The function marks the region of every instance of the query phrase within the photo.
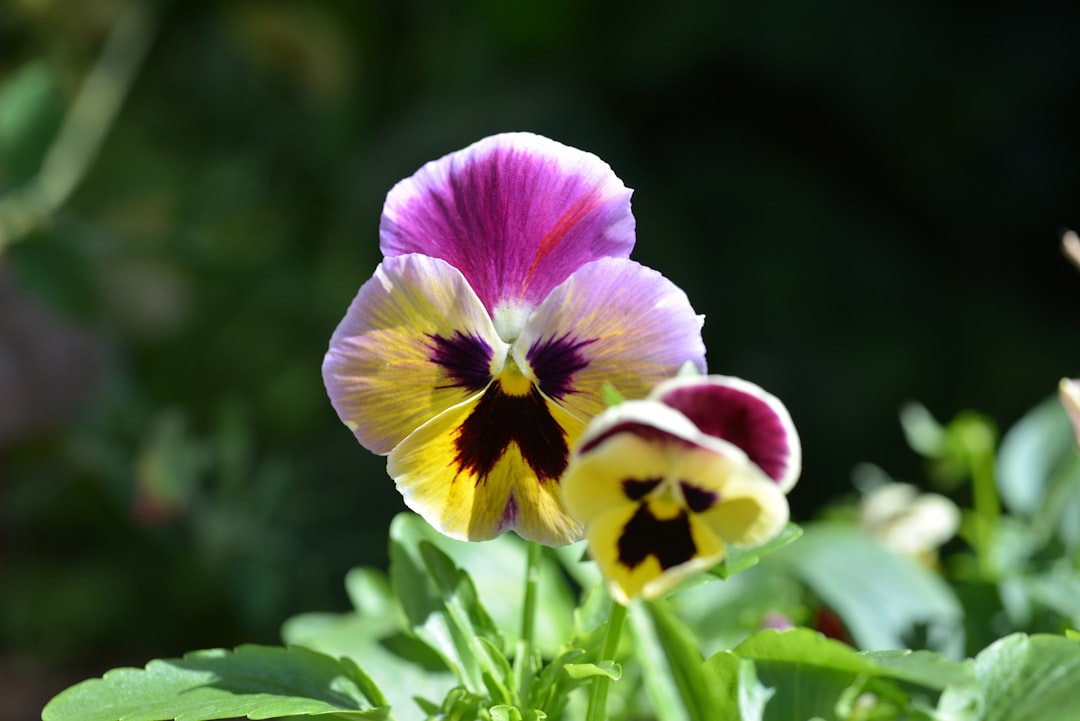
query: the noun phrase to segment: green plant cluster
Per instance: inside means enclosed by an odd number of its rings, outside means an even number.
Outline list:
[[[989,499],[964,510],[959,541],[946,547],[937,566],[890,550],[857,526],[847,505],[802,528],[791,524],[775,541],[757,549],[736,549],[724,563],[683,583],[660,601],[632,603],[628,609],[614,606],[580,544],[541,552],[533,570],[534,599],[519,577],[530,564],[528,544],[511,535],[483,544],[445,539],[413,514],[400,514],[391,525],[389,573],[368,566],[352,570],[345,581],[352,611],[298,615],[284,625],[284,647],[250,645],[151,662],[145,669],[118,669],[63,691],[44,710],[43,721],[141,721],[308,716],[445,720],[526,721],[587,718],[591,694],[601,682],[608,696],[605,718],[622,721],[787,721],[791,719],[953,721],[1010,721],[1073,718],[1080,714],[1080,635],[1071,630],[1080,625],[1080,543],[1075,506],[1080,503],[1080,467],[1072,427],[1056,398],[1038,406],[1006,434],[998,451],[995,430],[983,417],[966,413],[944,427],[918,406],[904,411],[904,428],[912,445],[926,457],[933,482],[963,494],[989,472]],[[777,617],[801,624],[799,628],[770,628]],[[523,607],[535,614],[522,625]]]

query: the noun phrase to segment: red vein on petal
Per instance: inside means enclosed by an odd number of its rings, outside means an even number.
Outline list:
[[[526,287],[538,268],[543,259],[555,249],[571,229],[593,210],[601,204],[602,200],[598,191],[594,189],[578,198],[555,223],[551,229],[545,234],[538,245],[534,259],[525,277],[524,282]]]

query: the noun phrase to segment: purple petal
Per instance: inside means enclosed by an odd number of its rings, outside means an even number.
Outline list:
[[[603,161],[593,155],[527,132],[492,136],[423,166],[417,173],[393,186],[387,197],[380,226],[381,250],[388,257],[414,252],[443,259],[462,272],[490,313],[503,301],[536,305],[580,266],[602,257],[628,257],[634,243],[634,220],[630,210],[630,192]]]
[[[460,273],[442,260],[414,254],[384,260],[371,279],[362,286],[332,337],[323,365],[324,382],[335,411],[366,448],[385,455],[415,429],[447,409],[475,395],[490,383],[495,347],[504,355],[507,348],[498,337],[487,313]]]
[[[514,345],[514,356],[520,366],[529,368],[538,381],[543,392],[580,418],[588,419],[604,410],[603,387],[609,383],[626,398],[644,398],[656,384],[675,375],[688,361],[703,372],[705,348],[701,338],[702,317],[695,313],[684,292],[656,271],[629,260],[608,258],[595,261],[577,270],[568,280],[553,291],[529,318],[522,333]]]
[[[739,448],[786,492],[794,485],[801,468],[801,446],[789,413],[779,400],[756,385],[737,378],[721,376],[675,378],[659,385],[649,397],[679,411],[693,422],[702,433],[725,440]]]

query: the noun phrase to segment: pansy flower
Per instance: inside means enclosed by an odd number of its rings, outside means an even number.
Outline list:
[[[377,454],[388,454],[388,471],[409,506],[447,536],[483,541],[511,529],[528,539],[555,546],[580,539],[582,527],[564,511],[558,489],[569,451],[589,419],[604,409],[603,386],[609,382],[627,397],[643,397],[652,386],[688,362],[704,371],[701,321],[683,292],[659,273],[627,259],[635,241],[629,190],[598,157],[529,133],[492,136],[428,164],[390,190],[379,226],[383,261],[360,290],[332,337],[322,371],[333,406],[361,444]]]
[[[595,417],[581,437],[562,481],[566,508],[585,525],[589,551],[606,578],[613,597],[625,605],[632,597],[656,598],[692,572],[713,566],[725,557],[727,544],[749,547],[767,542],[784,527],[790,514],[785,494],[795,483],[801,467],[801,446],[788,412],[780,401],[751,382],[722,376],[680,377],[659,384],[645,400],[624,402]]]

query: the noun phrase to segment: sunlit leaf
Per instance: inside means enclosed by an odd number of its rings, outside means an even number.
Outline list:
[[[103,678],[87,680],[62,692],[49,703],[42,713],[43,721],[199,721],[240,717],[255,719],[332,714],[342,718],[387,718],[387,710],[377,690],[363,672],[351,661],[339,661],[307,649],[258,646],[241,646],[234,651],[214,650],[189,653],[183,659],[153,660],[144,669],[124,668],[111,670]]]
[[[970,669],[935,654],[925,653],[866,654],[809,629],[793,629],[785,631],[762,631],[730,650],[717,653],[705,663],[723,688],[732,689],[733,679],[738,678],[738,695],[741,705],[751,704],[750,718],[778,721],[819,717],[829,719],[837,718],[835,708],[869,702],[884,709],[913,707],[918,704],[932,703],[940,689],[951,683],[971,683]],[[904,681],[915,693],[911,697],[896,681]],[[752,674],[745,667],[752,662]],[[763,689],[772,689],[767,697]]]
[[[442,699],[457,681],[440,657],[420,640],[403,633],[399,612],[384,574],[376,569],[363,568],[350,571],[346,579],[346,586],[356,610],[348,613],[307,613],[288,619],[282,629],[283,640],[290,645],[301,645],[332,657],[348,657],[363,665],[380,687],[399,717],[407,716],[406,709],[412,709],[417,697]]]
[[[777,551],[801,537],[803,532],[799,526],[789,522],[777,536],[760,546],[749,548],[740,548],[729,545],[727,557],[719,564],[712,568],[710,572],[724,579],[749,568],[757,564],[760,559]]]
[[[663,601],[645,604],[633,604],[630,609],[637,658],[643,667],[645,684],[658,717],[663,721],[684,717],[693,721],[716,721],[722,709],[730,700],[723,697],[711,674],[705,667],[703,657],[693,633],[671,610]],[[673,704],[680,708],[670,708]]]
[[[521,609],[523,602],[527,544],[514,534],[506,534],[488,542],[462,542],[443,536],[414,514],[404,513],[393,521],[399,533],[417,541],[427,541],[445,553],[472,578],[477,594],[508,646],[513,646],[519,638],[521,623]],[[556,560],[546,553],[541,558],[534,645],[545,656],[553,656],[573,633],[572,620],[574,597]]]
[[[980,721],[1039,721],[1080,718],[1080,643],[1062,636],[1013,634],[996,642],[981,652],[974,660],[975,687],[949,687],[942,696],[939,709],[946,712],[976,710]]]

